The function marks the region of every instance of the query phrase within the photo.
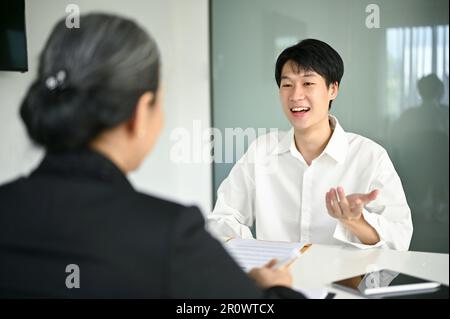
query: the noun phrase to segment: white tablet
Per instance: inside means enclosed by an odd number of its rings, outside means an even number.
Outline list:
[[[399,295],[408,295],[435,292],[440,289],[441,285],[440,283],[420,278],[386,269],[370,272],[352,277],[343,279],[332,283],[333,286],[354,293],[368,297],[381,297]]]

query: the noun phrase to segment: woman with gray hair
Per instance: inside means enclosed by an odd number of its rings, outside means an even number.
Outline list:
[[[61,20],[55,27],[41,55],[37,78],[28,91],[21,106],[20,113],[30,138],[46,149],[46,156],[38,167],[27,177],[21,178],[0,187],[0,297],[51,297],[74,298],[122,297],[147,298],[228,298],[303,297],[290,289],[292,278],[286,269],[272,269],[270,265],[253,270],[248,277],[218,243],[205,231],[202,215],[196,207],[187,207],[137,192],[132,187],[125,175],[139,166],[154,144],[162,126],[163,118],[161,94],[159,83],[160,58],[157,46],[153,39],[134,22],[117,16],[101,14],[81,16],[81,29],[68,29]]]

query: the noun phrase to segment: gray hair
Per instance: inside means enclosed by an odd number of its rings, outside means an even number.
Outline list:
[[[38,75],[23,101],[20,112],[30,137],[37,143],[52,151],[61,151],[84,147],[103,130],[118,125],[131,117],[139,97],[146,92],[156,92],[159,84],[160,56],[157,44],[144,30],[131,20],[108,14],[89,14],[80,17],[80,28],[66,29],[64,18],[57,23],[50,36],[40,57]]]

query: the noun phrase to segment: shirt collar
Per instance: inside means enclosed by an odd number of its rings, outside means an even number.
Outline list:
[[[294,128],[291,128],[281,139],[279,142],[277,147],[275,151],[277,155],[278,154],[281,154],[289,151],[291,147],[291,146],[294,142],[294,146],[295,146],[294,137]]]
[[[339,163],[343,162],[345,160],[349,146],[347,138],[346,133],[340,125],[336,117],[329,115],[329,119],[331,127],[333,131],[332,135],[329,141],[322,154],[327,154],[334,159]],[[277,154],[280,154],[292,151],[298,152],[295,145],[294,132],[294,128],[291,128],[281,139],[278,144],[276,151]]]
[[[342,163],[345,159],[348,151],[349,145],[346,132],[343,129],[339,123],[336,117],[329,115],[330,122],[333,133],[330,140],[324,150],[323,153],[327,154],[331,157],[335,159],[338,163]]]

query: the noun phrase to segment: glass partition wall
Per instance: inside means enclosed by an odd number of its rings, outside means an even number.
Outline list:
[[[356,0],[321,0],[315,1],[293,0],[211,0],[212,113],[212,125],[226,137],[244,136],[244,144],[226,143],[216,144],[216,153],[226,154],[213,162],[214,194],[222,181],[228,174],[235,161],[240,158],[248,145],[257,135],[269,132],[271,128],[286,130],[290,127],[283,114],[278,97],[278,90],[274,77],[274,67],[277,56],[285,48],[305,38],[318,38],[328,43],[340,53],[344,61],[345,71],[338,98],[333,103],[331,113],[337,116],[344,129],[368,137],[382,145],[388,152],[401,178],[412,212],[414,232],[410,250],[448,253],[449,233],[449,117],[448,113],[449,63],[449,43],[448,0],[384,0],[375,2]]]

